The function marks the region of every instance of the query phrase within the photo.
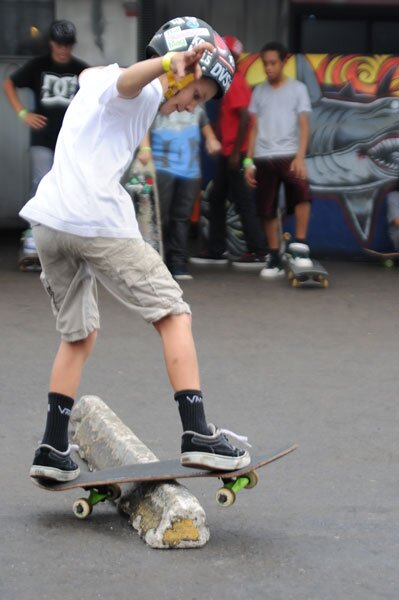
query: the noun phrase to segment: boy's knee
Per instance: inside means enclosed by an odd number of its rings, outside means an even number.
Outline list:
[[[91,351],[95,343],[97,336],[97,330],[91,332],[88,336],[82,339],[73,341],[64,341],[64,343],[68,344],[73,351],[88,355]]]
[[[191,328],[192,315],[189,313],[183,312],[185,313],[171,314],[167,315],[158,321],[154,322],[153,324],[155,328],[159,333],[162,329],[176,326],[185,325]]]

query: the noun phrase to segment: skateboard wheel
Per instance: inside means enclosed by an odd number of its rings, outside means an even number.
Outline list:
[[[224,507],[228,507],[234,504],[236,497],[235,493],[227,487],[223,487],[218,490],[216,494],[216,500],[219,505]]]
[[[73,512],[77,518],[81,519],[85,519],[86,518],[91,514],[92,510],[92,505],[84,498],[83,498],[76,500],[73,504]]]
[[[252,471],[244,475],[249,479],[249,482],[246,487],[245,489],[250,489],[254,488],[257,484],[259,480],[259,476],[257,472],[256,471]]]
[[[293,277],[291,281],[292,288],[293,287],[299,287],[299,282],[298,278],[294,277]]]
[[[112,484],[108,486],[107,485],[108,499],[108,500],[113,501],[117,500],[121,495],[122,493],[121,487],[117,484]]]
[[[328,279],[324,278],[323,280],[322,278],[321,284],[324,289],[328,288],[329,284]]]
[[[287,275],[289,280],[292,280],[294,277],[294,275],[292,271],[288,271]]]

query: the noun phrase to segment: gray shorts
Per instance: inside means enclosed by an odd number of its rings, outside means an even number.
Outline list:
[[[55,230],[39,224],[33,226],[32,230],[42,267],[41,280],[51,300],[52,309],[56,319],[56,326],[63,339],[71,342],[86,338],[93,331],[99,329],[100,323],[97,296],[97,280],[119,300],[128,307],[137,311],[148,322],[153,323],[171,314],[191,313],[189,305],[184,302],[181,289],[172,277],[158,253],[142,239],[87,238]]]

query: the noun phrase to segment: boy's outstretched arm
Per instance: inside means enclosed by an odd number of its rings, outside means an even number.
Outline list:
[[[156,57],[136,63],[125,69],[118,78],[117,87],[119,94],[125,98],[133,98],[139,95],[143,87],[166,72],[163,61],[164,57]],[[182,78],[192,72],[197,80],[202,76],[201,68],[199,62],[205,50],[212,52],[214,48],[211,44],[204,42],[187,51],[174,53],[170,61],[170,69],[174,74],[176,81]],[[167,87],[166,77],[164,85]]]

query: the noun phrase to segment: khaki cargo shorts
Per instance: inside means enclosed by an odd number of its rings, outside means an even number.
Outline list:
[[[183,301],[181,289],[172,277],[160,256],[148,243],[141,239],[90,238],[78,236],[55,230],[39,224],[32,227],[33,234],[42,267],[41,280],[51,300],[52,309],[56,319],[56,326],[63,339],[71,342],[86,338],[89,334],[100,327],[100,322],[97,298],[97,279],[111,293],[126,306],[136,311],[149,323],[153,323],[171,314],[191,313],[189,305]]]

